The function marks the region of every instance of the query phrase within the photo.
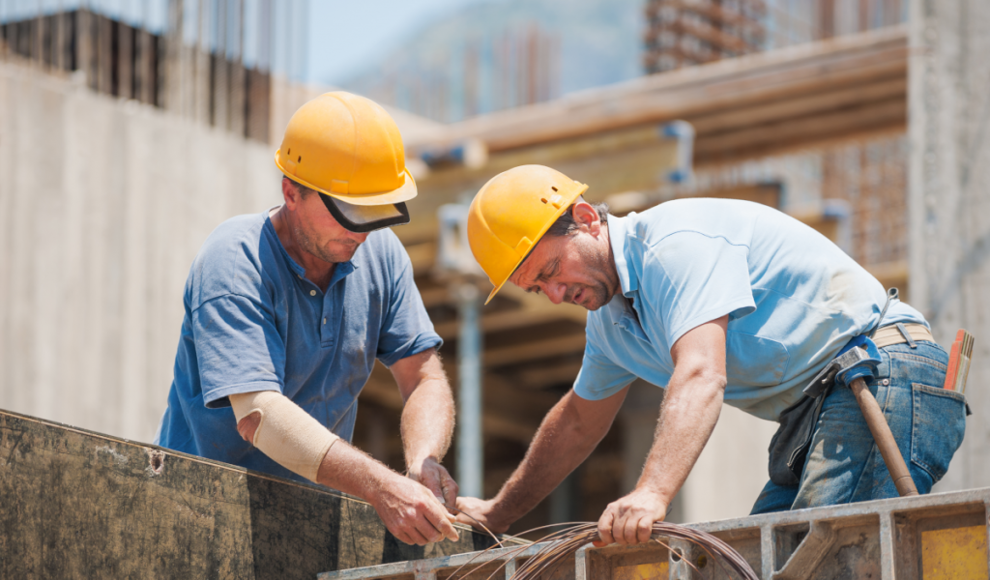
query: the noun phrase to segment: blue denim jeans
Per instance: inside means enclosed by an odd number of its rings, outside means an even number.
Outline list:
[[[908,344],[891,345],[880,350],[882,360],[876,377],[867,383],[882,409],[919,492],[925,495],[945,473],[953,455],[963,441],[967,409],[964,395],[942,389],[949,355],[938,345],[925,340],[912,349]],[[810,449],[798,486],[784,486],[768,482],[751,511],[755,514],[896,497],[897,491],[850,388],[836,385],[828,392],[814,430]]]

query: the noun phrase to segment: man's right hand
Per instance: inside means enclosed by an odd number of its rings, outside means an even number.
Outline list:
[[[452,524],[453,518],[428,488],[410,479],[392,472],[390,476],[381,481],[378,489],[369,500],[390,532],[400,540],[408,544],[423,545],[446,538],[455,542],[460,538]]]
[[[492,533],[501,534],[507,531],[511,523],[498,519],[493,500],[484,500],[468,497],[458,497],[456,503],[458,513],[456,518],[457,522],[470,525],[481,531],[486,531],[478,525],[479,523]]]

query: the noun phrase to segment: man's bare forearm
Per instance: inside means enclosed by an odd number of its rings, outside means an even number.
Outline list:
[[[450,388],[445,377],[434,377],[420,384],[410,395],[403,408],[400,426],[406,463],[408,467],[429,457],[434,458],[437,462],[441,461],[450,446],[454,425],[454,403]]]
[[[376,494],[387,482],[403,477],[380,462],[343,440],[338,440],[332,446],[321,463],[318,473],[317,482],[321,484],[372,502],[376,499]]]
[[[369,501],[374,507],[388,529],[403,542],[420,545],[438,540],[443,536],[453,540],[457,539],[457,533],[448,520],[446,513],[427,488],[399,474],[342,440],[337,440],[326,454],[318,472],[318,482]]]
[[[659,494],[668,506],[685,481],[709,438],[718,420],[723,399],[724,381],[718,377],[701,374],[690,376],[679,376],[675,374],[668,387],[658,423],[653,443],[641,476],[637,484],[637,488],[645,487]]]

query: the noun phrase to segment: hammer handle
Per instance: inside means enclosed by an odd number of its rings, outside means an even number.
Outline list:
[[[850,385],[879,450],[890,473],[892,479],[901,497],[919,495],[912,478],[882,411],[876,400],[862,378],[857,378]]]

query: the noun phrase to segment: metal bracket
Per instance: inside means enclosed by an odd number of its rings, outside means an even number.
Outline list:
[[[782,568],[772,574],[771,580],[802,580],[811,578],[837,539],[837,535],[830,522],[820,521],[812,521],[808,533],[788,559]]]

